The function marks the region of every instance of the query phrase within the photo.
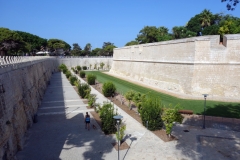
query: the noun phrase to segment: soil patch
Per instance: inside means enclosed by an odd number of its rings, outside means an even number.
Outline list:
[[[119,145],[119,150],[122,150],[130,148],[126,142],[124,142]],[[116,151],[118,151],[118,144],[119,143],[116,142],[112,143],[112,144]]]

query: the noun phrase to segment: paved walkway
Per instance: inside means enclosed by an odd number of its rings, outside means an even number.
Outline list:
[[[101,129],[88,131],[84,129],[84,115],[86,111],[90,111],[78,96],[66,78],[62,73],[55,73],[52,78],[51,83],[47,90],[41,106],[38,111],[38,123],[34,124],[33,127],[28,130],[25,148],[17,154],[17,158],[21,160],[30,159],[64,159],[78,160],[81,159],[105,159],[110,160],[117,159],[117,151],[112,147],[111,143],[115,141],[115,136],[106,136],[99,130]],[[127,124],[126,135],[126,141],[131,149],[120,151],[120,159],[131,160],[145,159],[150,160],[185,160],[189,159],[193,160],[208,159],[218,160],[225,159],[231,159],[235,160],[240,159],[240,133],[235,131],[221,130],[207,128],[203,130],[199,127],[179,124],[175,125],[172,134],[176,136],[179,140],[166,143],[149,131],[138,122],[115,105],[118,109],[118,113],[123,116],[123,121]],[[105,101],[109,101],[106,98],[93,88],[91,93],[97,95],[97,103],[101,104]]]

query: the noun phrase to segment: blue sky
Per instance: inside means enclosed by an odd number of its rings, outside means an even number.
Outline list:
[[[145,26],[166,26],[171,33],[172,27],[185,25],[190,18],[199,13],[205,9],[209,9],[213,14],[222,12],[226,14],[232,14],[233,16],[240,17],[240,5],[233,11],[227,11],[226,7],[226,3],[221,3],[221,0],[87,0],[33,0],[0,0],[0,27],[10,28],[8,29],[22,31],[37,35],[45,39],[55,38],[64,40],[72,46],[73,43],[78,43],[83,48],[87,43],[91,43],[93,48],[97,47],[101,48],[104,42],[112,42],[118,47],[122,47],[128,42],[135,39],[140,30]]]

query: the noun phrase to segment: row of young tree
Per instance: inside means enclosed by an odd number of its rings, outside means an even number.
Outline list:
[[[1,56],[6,55],[23,55],[27,53],[30,55],[35,55],[37,51],[41,51],[46,52],[46,51],[50,52],[54,54],[58,54],[58,49],[63,49],[64,52],[69,52],[71,48],[69,44],[62,40],[58,39],[48,39],[48,40],[32,34],[26,32],[18,31],[14,31],[7,28],[0,28],[0,54]]]
[[[126,46],[149,43],[178,39],[191,37],[205,35],[219,35],[223,36],[225,34],[235,34],[240,33],[240,18],[229,15],[225,15],[221,13],[214,14],[208,10],[204,9],[201,13],[196,15],[189,20],[185,26],[176,26],[172,28],[172,33],[169,33],[169,29],[163,26],[158,27],[154,26],[146,26],[142,29],[140,31],[135,40],[126,43]]]

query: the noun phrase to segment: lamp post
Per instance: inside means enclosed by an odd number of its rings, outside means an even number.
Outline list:
[[[117,126],[118,134],[118,138],[119,136],[119,127],[120,123],[119,125],[121,119],[124,117],[120,115],[117,115],[113,117],[116,121],[117,119],[117,123],[118,127]],[[119,160],[119,137],[118,139],[118,160]]]
[[[209,94],[203,94],[205,100],[204,103],[204,113],[203,126],[202,128],[205,129],[205,119],[206,105],[206,99],[208,95]]]

